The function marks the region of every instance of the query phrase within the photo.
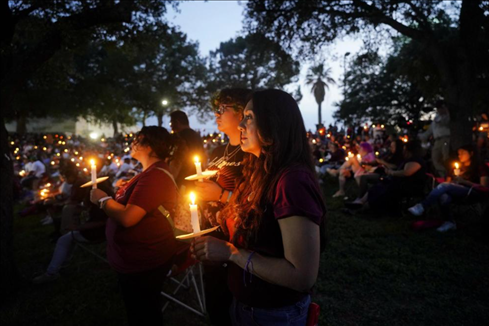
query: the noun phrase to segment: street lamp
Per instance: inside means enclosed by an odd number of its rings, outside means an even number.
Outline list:
[[[163,106],[167,106],[168,105],[168,101],[165,99],[163,100],[161,101],[163,102],[161,102]]]

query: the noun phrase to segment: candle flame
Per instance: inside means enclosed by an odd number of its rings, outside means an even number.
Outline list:
[[[94,159],[90,159],[90,163],[93,167],[95,164],[95,160]]]
[[[459,169],[459,163],[457,162],[453,165],[455,165],[455,169]]]
[[[195,155],[194,160],[195,163],[199,163],[199,158],[200,157],[196,156]]]
[[[190,192],[190,197],[189,195],[192,205],[195,205],[196,196],[194,192]]]

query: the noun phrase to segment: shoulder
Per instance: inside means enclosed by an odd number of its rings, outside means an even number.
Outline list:
[[[300,184],[307,184],[314,185],[316,184],[315,180],[316,178],[313,172],[307,168],[303,166],[295,166],[291,167],[286,167],[280,174],[277,184],[277,188],[286,188],[290,190],[292,186]]]

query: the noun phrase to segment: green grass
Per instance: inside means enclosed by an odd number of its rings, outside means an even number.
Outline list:
[[[466,226],[458,231],[440,234],[433,230],[417,232],[411,230],[410,225],[414,219],[410,217],[385,217],[348,215],[341,212],[342,202],[330,197],[337,188],[333,180],[328,180],[324,187],[329,211],[328,218],[329,240],[328,246],[321,259],[320,273],[313,298],[321,307],[320,325],[482,325],[489,319],[489,245],[477,219],[469,216],[460,217],[461,224]],[[50,259],[54,246],[47,240],[52,228],[40,225],[38,216],[15,219],[15,254],[19,271],[25,280],[18,294],[0,313],[0,325],[126,325],[123,303],[118,292],[116,275],[105,263],[82,251],[78,250],[67,268],[62,270],[62,276],[57,282],[40,286],[32,286],[29,281],[36,273],[43,272]],[[205,320],[172,304],[165,315],[166,325],[207,325]],[[96,249],[103,251],[103,244]],[[351,188],[349,192],[354,193],[355,189]]]

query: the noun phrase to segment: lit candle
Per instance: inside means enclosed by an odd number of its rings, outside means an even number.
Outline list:
[[[460,174],[459,164],[457,161],[454,165],[455,167],[454,171],[454,175],[458,177]]]
[[[196,197],[194,193],[192,191],[190,194],[191,205],[190,203],[191,221],[191,223],[193,231],[193,233],[197,233],[200,232],[200,225],[198,215],[197,206],[195,203]]]
[[[91,181],[93,185],[92,184],[92,189],[97,189],[96,179],[97,179],[96,165],[94,160],[92,159],[90,160],[91,166]]]
[[[202,171],[201,162],[199,161],[199,157],[197,156],[195,156],[194,159],[197,174],[199,177],[202,176]],[[203,182],[203,179],[201,178],[198,179],[200,180],[198,181]]]
[[[359,162],[363,159],[362,158],[360,154],[357,154],[357,159]]]

